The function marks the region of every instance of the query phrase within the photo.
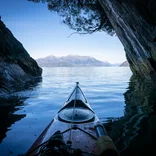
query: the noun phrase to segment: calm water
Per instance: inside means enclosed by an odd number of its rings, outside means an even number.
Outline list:
[[[63,104],[66,99],[73,89],[76,81],[80,81],[80,85],[90,104],[102,122],[107,123],[111,121],[115,121],[120,118],[124,117],[125,113],[125,106],[124,93],[126,92],[129,85],[129,80],[132,74],[129,68],[109,67],[100,67],[90,68],[85,67],[75,68],[43,68],[43,80],[35,86],[30,87],[30,89],[12,94],[9,100],[0,99],[0,121],[1,125],[0,130],[0,156],[11,155],[16,155],[20,154],[25,153],[35,140],[38,136],[52,119],[57,112]]]

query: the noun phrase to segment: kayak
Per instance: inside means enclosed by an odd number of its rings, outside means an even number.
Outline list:
[[[63,106],[58,112],[54,118],[49,124],[38,138],[33,144],[28,151],[26,155],[29,156],[39,155],[42,156],[48,156],[44,153],[50,153],[50,151],[53,156],[55,152],[57,156],[58,154],[63,155],[63,153],[66,153],[66,155],[74,155],[74,153],[81,155],[98,155],[100,154],[97,149],[96,146],[96,142],[99,136],[106,135],[107,133],[105,129],[97,116],[89,104],[85,96],[80,87],[78,82],[76,82],[76,85],[74,89],[68,98],[65,102]]]

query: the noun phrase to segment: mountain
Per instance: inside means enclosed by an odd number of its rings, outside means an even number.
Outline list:
[[[128,67],[129,65],[128,61],[123,62],[120,66],[121,67]]]
[[[64,56],[60,57],[57,57],[52,55],[44,58],[36,59],[37,63],[42,67],[97,67],[104,66],[102,67],[106,66],[105,67],[111,66],[111,64],[107,62],[103,62],[96,59],[92,57],[88,56],[71,55]]]

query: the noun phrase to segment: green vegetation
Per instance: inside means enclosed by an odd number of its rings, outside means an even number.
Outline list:
[[[27,0],[30,1],[39,3],[40,2],[47,3],[48,7],[49,10],[52,11],[57,12],[59,16],[63,17],[62,18],[62,21],[72,29],[81,34],[91,34],[98,31],[104,31],[108,33],[110,35],[114,35],[115,33],[113,28],[103,9],[99,3],[98,0]]]

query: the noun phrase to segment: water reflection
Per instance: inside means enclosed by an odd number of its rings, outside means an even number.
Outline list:
[[[6,136],[7,131],[12,130],[10,129],[11,125],[25,117],[26,117],[26,113],[22,114],[17,114],[17,111],[23,108],[21,107],[24,106],[24,103],[26,99],[30,97],[30,95],[21,95],[21,93],[19,92],[14,92],[16,93],[6,95],[2,97],[1,95],[0,98],[0,142],[1,144],[3,140]],[[19,86],[16,86],[16,91],[21,91],[21,89],[26,92],[26,91],[30,92],[34,90],[35,90],[36,87],[39,86],[39,85],[42,80],[42,78],[40,77],[36,79]]]
[[[17,121],[18,121],[25,117],[27,115],[25,114],[15,114],[13,113],[20,109],[19,105],[20,106],[22,106],[25,99],[24,98],[20,98],[16,96],[17,97],[12,97],[8,99],[4,98],[1,98],[0,101],[0,144],[2,141],[6,136],[6,132],[10,130],[9,127]]]
[[[132,76],[130,80],[129,87],[127,91],[126,91],[124,95],[125,99],[125,105],[126,103],[124,116],[114,121],[111,120],[109,124],[105,124],[108,129],[110,135],[113,139],[117,147],[120,151],[122,156],[133,155],[146,155],[150,153],[150,155],[156,155],[155,146],[156,148],[156,89],[155,84],[149,81],[140,79],[134,76]]]

